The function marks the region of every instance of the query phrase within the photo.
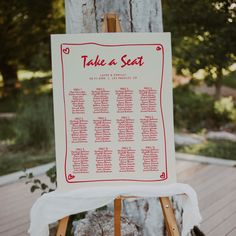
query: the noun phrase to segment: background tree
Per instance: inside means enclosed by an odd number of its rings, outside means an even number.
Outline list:
[[[49,70],[50,66],[49,43],[50,42],[49,37],[50,33],[56,32],[60,32],[64,25],[63,18],[63,14],[60,10],[63,3],[64,2],[59,0],[55,1],[51,1],[11,0],[9,1],[0,1],[0,30],[1,34],[0,39],[1,50],[0,59],[0,71],[3,78],[4,92],[4,96],[13,93],[19,86],[17,75],[18,69],[42,70],[45,69]]]
[[[220,96],[220,91],[222,84],[223,77],[225,72],[230,72],[230,66],[236,62],[236,4],[234,0],[202,0],[198,1],[192,0],[169,0],[163,1],[163,5],[165,31],[170,31],[172,35],[174,62],[178,73],[187,74],[193,77],[195,73],[201,69],[205,70],[203,74],[206,84],[215,86],[215,97],[217,100]]]

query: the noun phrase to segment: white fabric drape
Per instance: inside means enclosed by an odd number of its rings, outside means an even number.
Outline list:
[[[36,201],[31,210],[31,222],[29,232],[31,236],[49,236],[49,230],[48,225],[66,216],[98,208],[112,202],[117,196],[137,196],[145,198],[146,197],[157,197],[172,196],[181,194],[182,198],[183,216],[183,226],[181,234],[182,236],[186,236],[193,227],[195,225],[200,225],[201,217],[199,210],[197,196],[194,190],[187,184],[176,183],[164,186],[153,186],[146,185],[142,186],[138,185],[113,187],[104,187],[82,188],[81,189],[67,192],[62,192],[56,191],[43,195]]]

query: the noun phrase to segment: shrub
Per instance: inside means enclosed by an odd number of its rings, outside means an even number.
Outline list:
[[[192,132],[198,131],[206,127],[210,127],[214,125],[214,99],[206,94],[198,94],[193,91],[187,86],[179,86],[174,89],[174,117],[175,127],[178,129],[186,129]]]
[[[208,140],[204,142],[203,143],[185,146],[182,146],[176,147],[176,151],[196,155],[200,155],[219,158],[225,159],[236,160],[236,153],[235,142],[224,140]]]
[[[223,97],[219,100],[215,101],[214,98],[209,95],[205,94],[199,94],[191,90],[188,85],[180,86],[174,89],[174,114],[175,128],[180,129],[186,129],[192,132],[196,132],[206,128],[209,129],[219,129],[223,127],[230,127],[231,130],[236,128],[236,108],[232,97]]]
[[[15,127],[16,131],[16,144],[19,144],[36,148],[47,148],[51,147],[54,141],[53,111],[52,98],[49,94],[33,95],[32,94],[28,96],[25,96],[21,104],[19,113],[17,115],[16,123]]]
[[[230,95],[230,97],[223,97],[215,102],[214,105],[215,114],[217,115],[218,121],[222,123],[231,122],[236,122],[236,110],[233,99]]]

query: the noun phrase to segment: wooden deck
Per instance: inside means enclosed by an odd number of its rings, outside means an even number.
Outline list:
[[[190,184],[196,191],[198,195],[200,208],[203,219],[201,226],[202,231],[208,236],[236,236],[236,168],[213,165],[205,165],[197,163],[185,161],[177,161],[177,165],[178,181]],[[32,205],[35,200],[40,194],[31,194],[29,190],[29,186],[25,185],[22,181],[16,183],[0,187],[0,236],[23,236],[27,235],[27,230],[29,226],[29,212]]]

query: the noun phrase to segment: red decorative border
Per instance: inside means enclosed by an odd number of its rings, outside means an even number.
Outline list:
[[[62,71],[62,77],[63,97],[64,109],[65,131],[65,137],[66,147],[65,154],[64,169],[65,179],[67,183],[78,183],[99,182],[105,182],[120,181],[141,182],[156,182],[163,181],[167,179],[168,179],[168,171],[167,164],[168,166],[167,157],[166,132],[165,129],[164,116],[162,106],[162,99],[164,72],[164,48],[162,44],[101,44],[93,42],[89,42],[85,43],[62,43],[60,46],[61,61]],[[74,46],[91,45],[89,44],[105,47],[112,47],[133,46],[156,46],[156,50],[162,52],[162,70],[161,75],[160,96],[160,103],[162,122],[164,139],[164,143],[165,161],[166,171],[161,173],[161,177],[162,176],[164,172],[164,178],[159,179],[155,180],[147,180],[125,179],[114,179],[98,180],[76,181],[69,181],[68,178],[66,171],[67,156],[68,148],[67,126],[66,108],[65,95],[65,91],[64,80],[65,82],[64,73],[63,53],[64,51],[64,54],[68,54],[69,54],[70,50],[66,53],[65,52],[63,46]]]

